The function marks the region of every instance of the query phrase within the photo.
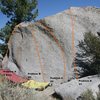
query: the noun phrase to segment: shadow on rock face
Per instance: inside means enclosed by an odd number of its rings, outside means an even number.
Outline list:
[[[52,94],[52,97],[57,99],[58,100],[63,100],[62,96],[60,95],[55,92],[56,93]]]
[[[3,57],[0,53],[0,68],[2,68],[2,63]]]

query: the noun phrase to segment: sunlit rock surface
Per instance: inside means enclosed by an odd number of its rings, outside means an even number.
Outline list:
[[[78,51],[76,47],[78,43],[78,41],[83,39],[83,34],[86,32],[92,31],[94,33],[100,32],[100,10],[99,8],[91,7],[82,8],[76,7],[71,7],[71,8],[55,15],[42,19],[34,23],[22,23],[16,26],[9,41],[8,46],[9,50],[2,63],[3,63],[3,68],[13,70],[11,71],[16,71],[16,74],[23,76],[28,77],[37,81],[41,81],[52,82],[56,84],[62,83],[71,79],[71,78],[75,78],[74,72],[73,61],[75,56],[74,53]]]

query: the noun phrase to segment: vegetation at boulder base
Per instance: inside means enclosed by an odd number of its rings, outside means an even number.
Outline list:
[[[11,35],[12,31],[16,25],[22,22],[30,21],[35,20],[35,19],[38,15],[38,11],[37,6],[38,3],[37,0],[0,0],[0,11],[10,19],[6,24],[6,26],[0,30],[0,40],[1,40],[4,42],[0,44],[0,53],[4,55],[5,55],[7,48],[7,43]]]
[[[81,100],[100,100],[100,91],[96,93],[98,94],[96,95],[98,96],[94,97],[92,90],[89,90],[88,88],[88,90],[81,94]]]

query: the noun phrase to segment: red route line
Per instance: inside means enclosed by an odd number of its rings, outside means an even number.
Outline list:
[[[73,16],[70,17],[72,28],[72,55],[74,59],[74,67],[75,75],[76,79],[80,78],[78,76],[77,67],[75,61],[76,52],[75,51],[75,36],[74,38],[75,34],[74,30],[75,20],[75,16],[73,19]],[[71,9],[69,10],[71,15],[73,14],[72,13]]]
[[[64,52],[64,50],[58,41],[58,40],[54,34],[52,33],[54,32],[50,32],[50,31],[47,27],[43,26],[45,30],[48,30],[54,39],[57,44],[60,48],[62,52],[61,52],[64,64],[64,72],[63,79],[66,80],[66,62]],[[39,23],[38,21],[37,23]]]
[[[32,31],[32,36],[35,43],[36,51],[39,58],[41,71],[42,77],[44,82],[46,82],[44,78],[43,71],[43,65],[41,61],[40,53],[39,50],[40,52],[37,41],[36,42],[36,38],[33,32]]]
[[[42,33],[42,37],[46,40],[47,40],[45,37],[43,31]],[[51,44],[46,44],[48,45],[47,48],[49,49]],[[43,65],[46,66],[46,65],[43,60]],[[43,59],[45,59],[43,55],[42,58]]]
[[[48,48],[50,48],[50,46],[51,44],[48,44]],[[66,73],[66,70],[64,70],[65,72],[64,73]],[[46,38],[43,36],[45,39],[46,40]],[[43,32],[42,34],[44,34]],[[42,58],[44,58],[43,56]],[[62,58],[65,59],[65,58]],[[64,76],[66,76],[64,75]],[[38,22],[37,22],[38,23]],[[65,78],[66,78],[66,77]]]

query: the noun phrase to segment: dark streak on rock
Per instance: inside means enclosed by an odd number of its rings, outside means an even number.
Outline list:
[[[39,20],[37,23],[40,23],[40,27],[39,24],[36,24],[37,27],[42,31],[44,32],[44,34],[46,34],[47,36],[50,37],[50,39],[51,39],[56,42],[57,44],[62,50],[64,52],[64,49],[63,48],[64,46],[63,46],[64,44],[56,38],[56,36],[54,36],[54,34],[49,34],[54,32],[52,28],[51,29],[49,25],[46,24],[46,22],[44,20]],[[41,25],[43,25],[41,26]],[[43,27],[42,27],[43,26]]]
[[[14,56],[13,50],[13,46],[11,49],[12,49],[12,59],[13,61],[16,65],[20,71],[22,71],[21,67],[16,60]]]
[[[23,35],[22,30],[19,26],[18,29],[19,29],[22,39],[23,37]]]

